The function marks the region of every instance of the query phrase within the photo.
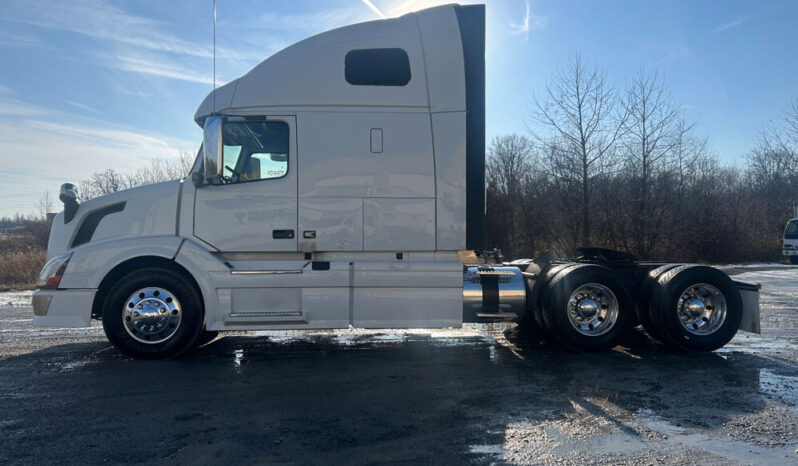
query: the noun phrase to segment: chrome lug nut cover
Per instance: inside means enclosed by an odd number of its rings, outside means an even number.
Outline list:
[[[569,321],[575,330],[584,335],[591,336],[599,336],[605,334],[613,328],[618,318],[619,312],[619,304],[617,298],[610,288],[598,283],[588,283],[577,288],[571,295],[568,301],[568,315]]]
[[[122,320],[126,331],[133,339],[146,344],[156,344],[166,341],[175,334],[182,320],[182,311],[179,301],[170,291],[157,287],[149,287],[138,290],[128,298],[123,306]]]
[[[712,285],[704,283],[699,283],[690,286],[682,292],[677,301],[677,310],[679,321],[683,328],[693,335],[710,335],[719,329],[725,321],[727,313],[727,305],[725,297],[719,289]]]

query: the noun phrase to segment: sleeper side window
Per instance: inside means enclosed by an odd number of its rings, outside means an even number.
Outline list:
[[[288,126],[285,122],[259,121],[227,121],[223,126],[222,135],[223,157],[223,183],[228,184],[282,178],[287,174],[289,158],[289,135]]]
[[[380,48],[376,49],[362,49],[349,51],[345,57],[345,78],[348,83],[354,85],[381,86],[404,86],[410,81],[411,77],[409,59],[405,50],[398,48]]]

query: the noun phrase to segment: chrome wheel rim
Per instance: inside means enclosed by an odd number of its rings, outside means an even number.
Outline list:
[[[132,294],[125,302],[123,306],[122,318],[125,329],[132,338],[142,343],[149,344],[161,343],[169,339],[178,331],[182,318],[182,311],[181,306],[174,294],[165,289],[157,287],[147,287],[139,290]]]
[[[613,328],[619,315],[619,306],[617,298],[610,288],[604,285],[596,283],[588,283],[577,288],[571,295],[568,301],[568,315],[569,321],[575,330],[584,335],[591,336],[603,335]]]
[[[717,331],[725,321],[727,313],[727,304],[724,295],[719,289],[712,285],[704,283],[700,283],[692,285],[682,292],[677,303],[677,310],[680,323],[687,332],[696,335],[708,335]]]

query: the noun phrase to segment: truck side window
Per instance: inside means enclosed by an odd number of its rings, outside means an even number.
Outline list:
[[[398,48],[382,48],[378,49],[362,49],[349,51],[345,57],[345,78],[348,83],[354,85],[389,86],[404,86],[410,81],[411,77],[409,59],[405,50]]]
[[[289,155],[288,151],[289,141],[288,125],[284,122],[250,121],[228,121],[223,126],[223,133],[222,138],[224,174],[223,183],[228,184],[281,178],[287,174]]]

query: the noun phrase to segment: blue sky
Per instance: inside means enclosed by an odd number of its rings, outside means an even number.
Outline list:
[[[55,194],[63,181],[77,181],[106,168],[131,170],[153,157],[173,157],[181,151],[196,152],[202,134],[192,119],[196,107],[212,87],[212,0],[135,1],[89,0],[52,1],[4,0],[0,4],[0,170],[0,215],[35,211],[38,198],[46,189]],[[637,70],[657,71],[688,114],[698,122],[697,133],[708,137],[714,152],[729,163],[740,163],[763,127],[780,118],[792,98],[798,98],[798,4],[793,1],[684,1],[488,0],[487,5],[487,138],[513,132],[524,133],[529,101],[534,92],[543,92],[548,78],[576,52],[602,66],[613,83],[620,86]],[[217,81],[225,82],[239,77],[265,58],[293,42],[328,29],[356,22],[395,16],[444,2],[432,0],[317,0],[269,1],[217,0]]]

